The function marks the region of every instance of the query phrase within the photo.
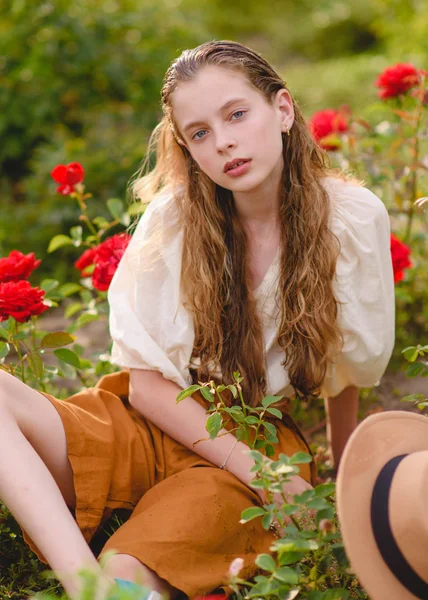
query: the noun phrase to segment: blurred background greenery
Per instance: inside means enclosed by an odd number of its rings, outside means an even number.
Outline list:
[[[63,0],[33,2],[26,0],[0,0],[0,196],[1,200],[0,257],[15,248],[25,252],[33,251],[44,260],[37,273],[38,278],[78,279],[79,274],[70,268],[70,262],[45,253],[51,236],[68,230],[77,221],[78,209],[71,200],[57,194],[49,173],[56,164],[77,161],[84,164],[89,191],[94,192],[94,214],[103,214],[107,197],[125,197],[127,183],[139,166],[144,155],[149,134],[160,117],[160,89],[163,75],[171,61],[184,49],[211,39],[232,39],[249,45],[269,59],[286,81],[308,118],[315,110],[347,104],[362,116],[367,115],[376,99],[375,76],[392,62],[411,62],[421,68],[428,53],[427,4],[425,0],[298,0],[284,0],[233,2],[226,0]],[[76,248],[64,249],[64,256],[77,259]]]

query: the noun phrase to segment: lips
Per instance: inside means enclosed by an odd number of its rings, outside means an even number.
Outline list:
[[[235,167],[239,164],[242,163],[248,162],[252,159],[241,158],[237,158],[232,161],[228,162],[224,167],[224,172],[226,172],[231,169]]]

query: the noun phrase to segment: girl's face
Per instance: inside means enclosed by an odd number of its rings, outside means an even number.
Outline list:
[[[263,94],[251,84],[244,74],[233,70],[216,66],[205,66],[192,81],[179,84],[172,96],[172,106],[174,118],[180,134],[193,158],[202,170],[218,185],[235,192],[248,192],[263,188],[263,183],[269,181],[275,173],[279,178],[283,169],[282,144],[282,133],[292,126],[294,116],[291,98],[287,90],[282,89],[277,92],[271,105]],[[242,167],[228,172],[228,164],[236,159],[242,159],[249,162]]]

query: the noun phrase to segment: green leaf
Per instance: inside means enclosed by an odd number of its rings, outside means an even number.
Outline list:
[[[215,439],[223,424],[222,418],[220,413],[216,412],[209,416],[206,423],[206,429],[208,432],[211,440]]]
[[[38,352],[30,352],[27,356],[28,363],[30,367],[36,378],[40,379],[43,375],[44,368],[43,366],[43,362]]]
[[[276,436],[276,428],[273,424],[268,422],[264,422],[263,425],[267,433],[273,436]]]
[[[131,218],[130,215],[126,212],[120,216],[120,222],[124,227],[128,228],[131,222]]]
[[[406,374],[410,378],[418,376],[424,369],[424,365],[422,363],[418,362],[414,362],[407,367]]]
[[[67,297],[71,295],[80,291],[81,290],[81,286],[80,284],[72,283],[65,283],[58,289],[58,293],[63,297]]]
[[[270,572],[274,572],[276,568],[276,565],[274,560],[271,555],[267,554],[261,554],[259,555],[258,555],[255,561],[256,565],[260,568],[266,571]]]
[[[275,447],[270,444],[266,444],[265,452],[266,452],[267,457],[271,458],[272,457],[274,456],[275,452]]]
[[[257,463],[263,462],[262,461],[263,457],[262,453],[261,453],[256,450],[250,450],[248,453],[249,456]]]
[[[295,496],[296,500],[297,501],[301,504],[305,504],[311,499],[312,499],[315,494],[315,490],[311,489],[308,489],[298,496]],[[328,485],[330,484],[325,484]]]
[[[274,573],[274,578],[278,579],[284,583],[295,585],[298,583],[298,576],[297,572],[293,569],[287,566],[283,566]]]
[[[298,452],[296,453],[290,457],[289,464],[293,465],[296,464],[303,464],[312,462],[312,458],[309,454],[302,452]]]
[[[254,448],[257,450],[262,449],[266,446],[267,443],[266,440],[257,439],[254,444]]]
[[[120,199],[116,198],[111,198],[107,200],[107,207],[110,213],[113,217],[115,219],[120,220],[121,216],[124,211],[124,208],[123,203]]]
[[[67,319],[71,317],[80,310],[84,308],[83,304],[79,302],[74,302],[67,307],[64,312],[64,315]]]
[[[227,388],[228,389],[232,392],[233,397],[236,399],[238,395],[238,392],[236,386],[231,384],[232,385],[228,385]]]
[[[335,516],[335,512],[334,507],[329,505],[328,507],[317,511],[316,519],[316,523],[318,527],[321,520],[324,519],[332,520]]]
[[[6,342],[4,342],[0,341],[0,359],[1,359],[5,358],[8,354],[10,350],[10,345]]]
[[[79,247],[81,245],[82,241],[82,236],[83,230],[81,226],[75,226],[70,229],[70,233],[71,237],[73,240],[73,244],[75,247]]]
[[[328,502],[323,498],[319,497],[315,497],[306,504],[307,507],[310,508],[318,510],[328,509],[330,506]]]
[[[280,566],[292,564],[294,564],[302,560],[306,553],[304,552],[287,551],[285,552],[280,553],[278,560]]]
[[[256,417],[251,415],[246,417],[245,417],[244,421],[248,424],[255,424],[259,423],[259,419]]]
[[[282,415],[281,411],[275,408],[268,408],[266,412],[267,412],[275,416],[281,420],[283,415]]]
[[[417,348],[413,346],[410,347],[406,348],[402,351],[402,353],[406,360],[412,363],[418,358],[419,353]]]
[[[216,401],[215,400],[214,396],[210,390],[207,386],[201,386],[200,389],[201,394],[205,400],[206,400],[212,403],[212,402]]]
[[[8,330],[2,326],[0,324],[0,337],[2,337],[8,340],[10,335]]]
[[[283,398],[284,397],[283,395],[279,396],[275,396],[269,395],[271,396],[267,396],[262,399],[262,406],[266,408],[272,404],[277,402]]]
[[[183,390],[178,394],[176,398],[176,402],[178,403],[188,397],[189,397],[195,392],[199,390],[201,386],[196,384],[195,384]]]
[[[66,246],[73,245],[73,240],[69,237],[65,235],[61,234],[54,236],[51,240],[49,244],[47,252],[50,253],[54,252],[56,250],[61,247]]]
[[[67,377],[65,378],[75,379],[76,377],[76,369],[62,360],[58,358],[59,366],[61,370],[57,373],[62,377]],[[54,353],[56,352],[55,350]]]
[[[81,367],[79,356],[73,351],[69,349],[65,348],[61,348],[53,351],[54,354],[65,363],[70,365],[78,369],[82,368]]]
[[[76,320],[72,327],[71,328],[72,331],[76,331],[78,329],[82,327],[86,324],[93,321],[99,320],[100,316],[96,314],[86,313],[82,313]]]
[[[89,369],[93,367],[93,364],[89,359],[83,358],[80,357],[80,361],[81,369]]]
[[[102,216],[96,216],[96,217],[92,219],[92,221],[96,226],[99,229],[106,228],[109,224],[109,222]]]
[[[53,332],[55,333],[50,333],[44,336],[41,341],[41,346],[44,348],[58,348],[72,343],[75,341],[75,337],[66,332]]]
[[[268,530],[272,524],[274,515],[271,513],[267,513],[269,514],[265,514],[262,519],[262,525],[265,530]]]
[[[264,508],[260,507],[250,507],[243,511],[242,510],[240,523],[245,523],[250,521],[260,516],[264,516],[266,514],[266,510]]]
[[[239,442],[240,441],[244,441],[246,438],[245,432],[241,429],[238,429],[235,433],[235,435]],[[236,420],[237,420],[235,415],[233,418]]]
[[[316,496],[324,497],[328,497],[335,493],[336,489],[336,484],[334,483],[324,483],[317,486],[316,485],[315,492]]]
[[[58,287],[59,283],[57,280],[51,279],[45,279],[39,284],[39,288],[43,289],[46,293],[47,294],[48,294],[52,291]]]

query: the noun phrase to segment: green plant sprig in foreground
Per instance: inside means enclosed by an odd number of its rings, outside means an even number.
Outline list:
[[[282,419],[282,413],[271,405],[282,399],[282,396],[266,396],[258,407],[248,406],[243,398],[240,373],[233,372],[234,383],[229,385],[216,385],[214,381],[191,385],[177,395],[177,404],[198,391],[209,404],[206,428],[210,439],[215,439],[221,432],[225,417],[232,419],[233,425],[229,432],[234,433],[237,439],[247,443],[254,464],[251,470],[255,475],[249,486],[264,491],[265,503],[245,509],[241,515],[241,524],[260,517],[264,529],[275,528],[276,538],[271,547],[272,554],[259,554],[255,563],[263,573],[256,575],[252,581],[241,579],[231,566],[229,583],[238,600],[249,600],[253,598],[268,598],[274,600],[291,600],[296,597],[309,600],[343,600],[367,597],[353,574],[349,572],[349,563],[345,554],[333,503],[335,483],[324,483],[293,497],[291,501],[284,492],[284,487],[300,470],[298,465],[311,462],[313,457],[303,451],[290,456],[281,453],[276,460],[272,460],[278,440],[275,425],[264,420],[270,415]],[[227,388],[240,403],[229,407],[221,395]],[[282,504],[273,501],[274,494],[281,496]]]

